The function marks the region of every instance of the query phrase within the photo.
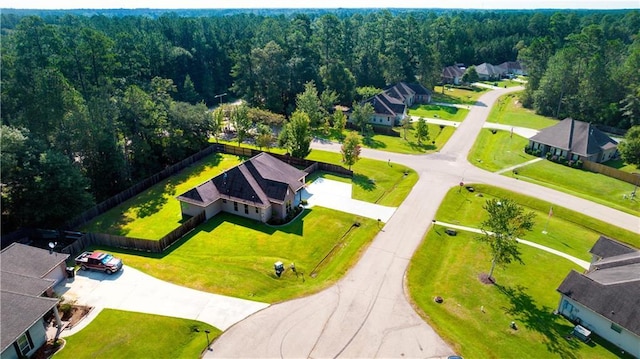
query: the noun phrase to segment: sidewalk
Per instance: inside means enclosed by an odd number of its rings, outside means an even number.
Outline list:
[[[571,261],[585,269],[589,269],[590,263],[554,249],[532,242],[524,240],[517,238],[516,240],[520,243],[548,252],[567,259]],[[482,234],[482,231],[479,229],[470,227],[462,226],[444,222],[435,221],[435,225],[436,224],[449,228],[461,230],[475,233]]]
[[[515,169],[529,165],[543,160],[543,158],[538,158],[519,164],[509,167],[503,169],[495,172],[496,174],[500,174],[511,171]]]

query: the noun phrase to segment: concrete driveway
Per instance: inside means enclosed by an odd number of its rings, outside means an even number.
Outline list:
[[[78,304],[91,306],[95,308],[90,315],[73,328],[62,332],[62,337],[71,335],[85,327],[104,308],[116,309],[175,317],[198,320],[212,325],[224,331],[235,323],[258,311],[267,308],[269,304],[208,293],[180,286],[160,280],[128,266],[124,266],[123,270],[113,275],[108,275],[102,272],[78,270],[76,276],[56,286],[55,291],[67,300],[74,301]]]
[[[352,184],[322,178],[318,178],[304,189],[301,195],[303,200],[307,200],[309,207],[320,206],[373,219],[379,219],[383,222],[387,223],[396,210],[396,207],[389,207],[353,199],[352,196]]]

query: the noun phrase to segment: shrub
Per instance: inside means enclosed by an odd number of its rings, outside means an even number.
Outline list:
[[[552,152],[546,152],[546,153],[545,155],[547,160],[550,160],[552,156],[551,153]]]
[[[552,155],[551,157],[551,161],[556,162],[558,162],[558,156],[556,155]]]
[[[582,168],[583,166],[583,161],[579,160],[578,159],[575,163],[575,167],[578,168]]]

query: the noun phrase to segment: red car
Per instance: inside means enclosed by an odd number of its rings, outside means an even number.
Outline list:
[[[110,254],[102,252],[85,252],[78,256],[75,260],[76,265],[79,265],[82,270],[92,269],[95,270],[103,271],[108,274],[112,274],[117,272],[122,269],[123,265],[122,260],[113,256]]]

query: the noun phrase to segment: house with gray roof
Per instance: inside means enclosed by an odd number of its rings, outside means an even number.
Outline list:
[[[617,142],[599,130],[594,126],[588,123],[575,120],[571,118],[567,118],[553,126],[542,129],[540,132],[529,139],[528,147],[533,150],[540,150],[542,155],[549,153],[553,156],[563,157],[570,161],[585,160],[599,163],[607,161],[613,158],[617,155]]]
[[[304,188],[306,173],[268,154],[263,152],[184,193],[176,197],[180,201],[182,217],[192,217],[205,210],[207,220],[223,211],[264,222],[268,221],[273,218],[282,220],[300,203],[301,199],[300,191]]]
[[[520,75],[525,75],[526,73],[525,69],[519,61],[506,61],[494,67],[498,67],[503,75],[501,76],[507,76],[512,77]]]
[[[407,108],[417,103],[427,103],[431,101],[431,91],[426,88],[422,85],[417,83],[409,83],[399,82],[398,84],[388,87],[380,93],[362,102],[369,103],[372,107],[374,112],[369,122],[374,125],[392,127],[400,123],[401,120],[407,117]],[[352,122],[350,116],[348,121]]]
[[[60,331],[62,325],[57,309],[58,299],[52,298],[54,285],[66,278],[65,263],[69,255],[50,251],[17,243],[13,243],[0,252],[0,333],[1,359],[28,357],[35,353],[47,341],[45,322],[45,317],[54,316]]]
[[[483,63],[476,66],[476,71],[480,80],[489,81],[496,80],[500,79],[503,75],[503,70],[500,68],[489,63]]]
[[[442,83],[447,84],[460,85],[462,81],[462,78],[465,72],[465,68],[457,65],[450,66],[444,67],[442,71],[441,78]]]
[[[588,271],[581,273],[572,270],[556,290],[562,295],[557,311],[571,321],[592,331],[635,357],[640,357],[640,251],[627,245],[605,237],[601,237],[592,249],[593,260]]]

